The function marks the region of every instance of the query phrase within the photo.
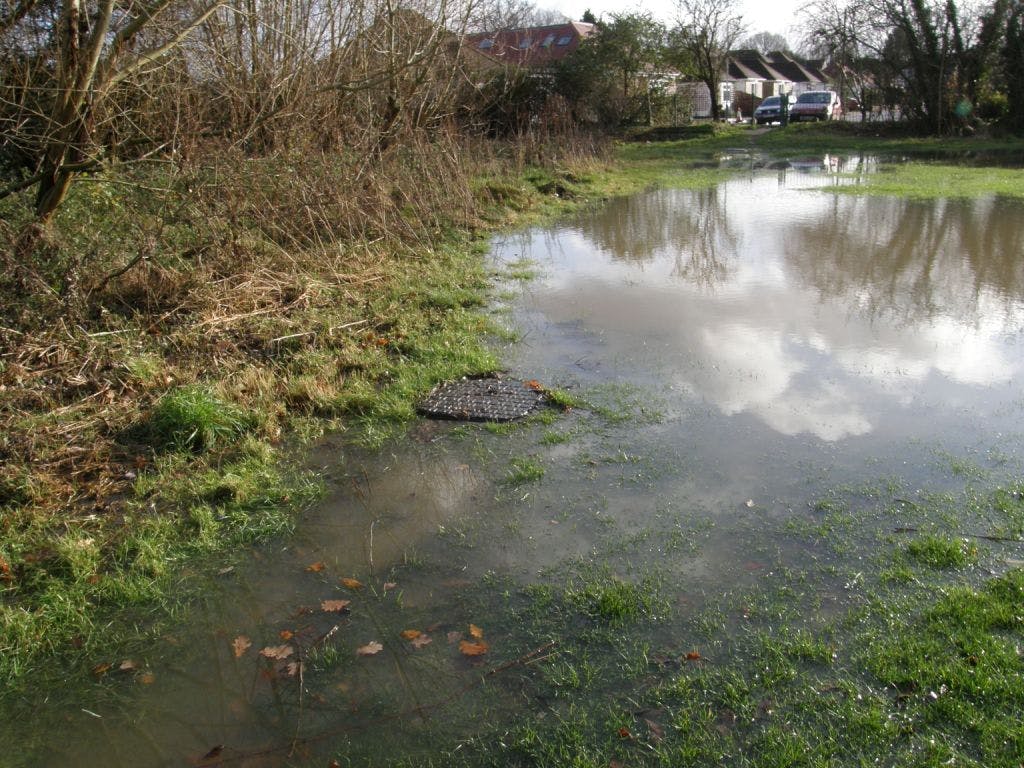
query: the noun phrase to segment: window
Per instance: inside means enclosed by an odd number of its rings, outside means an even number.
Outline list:
[[[480,42],[478,48],[481,50],[488,50],[492,48],[494,44],[494,39],[485,39]]]
[[[547,48],[551,46],[555,39],[555,34],[548,34],[545,38],[541,44],[542,47]]]
[[[572,39],[571,35],[565,35],[558,39],[557,44],[559,46],[565,46],[569,44]]]
[[[523,38],[519,43],[519,49],[524,50],[531,46],[533,41],[532,38]]]

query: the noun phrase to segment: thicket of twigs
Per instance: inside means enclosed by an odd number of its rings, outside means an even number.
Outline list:
[[[239,5],[168,0],[139,3],[27,0],[3,10],[0,94],[0,254],[0,503],[8,530],[37,525],[37,512],[60,513],[41,524],[52,528],[120,510],[126,493],[164,447],[146,428],[152,409],[170,394],[202,382],[216,400],[247,412],[246,430],[273,441],[292,413],[336,416],[359,409],[373,393],[376,357],[411,355],[395,325],[414,275],[433,269],[444,244],[489,224],[482,217],[516,193],[515,184],[494,183],[529,164],[553,166],[598,152],[595,142],[557,122],[516,126],[511,140],[491,142],[482,116],[493,93],[480,85],[489,78],[466,56],[459,43],[477,8],[440,1],[339,4],[332,0],[245,1]],[[42,555],[25,550],[43,539],[13,535],[0,542],[0,579],[10,581]]]

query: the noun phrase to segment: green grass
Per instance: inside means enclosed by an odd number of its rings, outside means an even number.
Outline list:
[[[148,424],[151,442],[159,447],[198,452],[213,448],[219,443],[231,442],[253,427],[253,418],[237,407],[223,401],[201,386],[194,385],[176,389],[163,396],[153,410]]]
[[[546,472],[544,465],[536,458],[530,456],[514,458],[511,462],[505,481],[508,485],[517,486],[527,483],[538,482],[543,478]]]
[[[977,546],[972,542],[962,539],[951,538],[933,535],[919,537],[908,543],[905,549],[909,558],[918,563],[933,568],[940,569],[961,567],[976,562],[978,554]]]
[[[937,163],[912,162],[884,166],[883,171],[856,176],[857,183],[852,185],[829,186],[829,191],[844,194],[859,194],[893,196],[916,199],[955,198],[971,198],[993,195],[1016,199],[1024,199],[1024,187],[1021,183],[1021,170],[1012,168],[982,167]]]

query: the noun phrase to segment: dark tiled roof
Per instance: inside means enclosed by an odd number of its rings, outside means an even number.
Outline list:
[[[795,83],[811,83],[824,82],[828,79],[818,68],[800,61],[781,51],[776,51],[763,55],[755,50],[745,49],[730,52],[727,62],[727,73],[729,78],[734,80],[747,79],[761,79],[775,81],[789,81]]]
[[[547,66],[563,59],[575,51],[583,40],[595,32],[595,25],[582,22],[567,22],[562,24],[516,29],[506,29],[490,33],[481,33],[465,36],[465,45],[495,61],[512,66],[539,67]]]

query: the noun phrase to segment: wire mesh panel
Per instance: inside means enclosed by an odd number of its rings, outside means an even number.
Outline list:
[[[502,422],[524,417],[542,406],[545,401],[544,393],[536,390],[521,381],[492,378],[466,379],[444,383],[435,388],[418,406],[418,412],[432,418],[472,421],[485,421]]]

